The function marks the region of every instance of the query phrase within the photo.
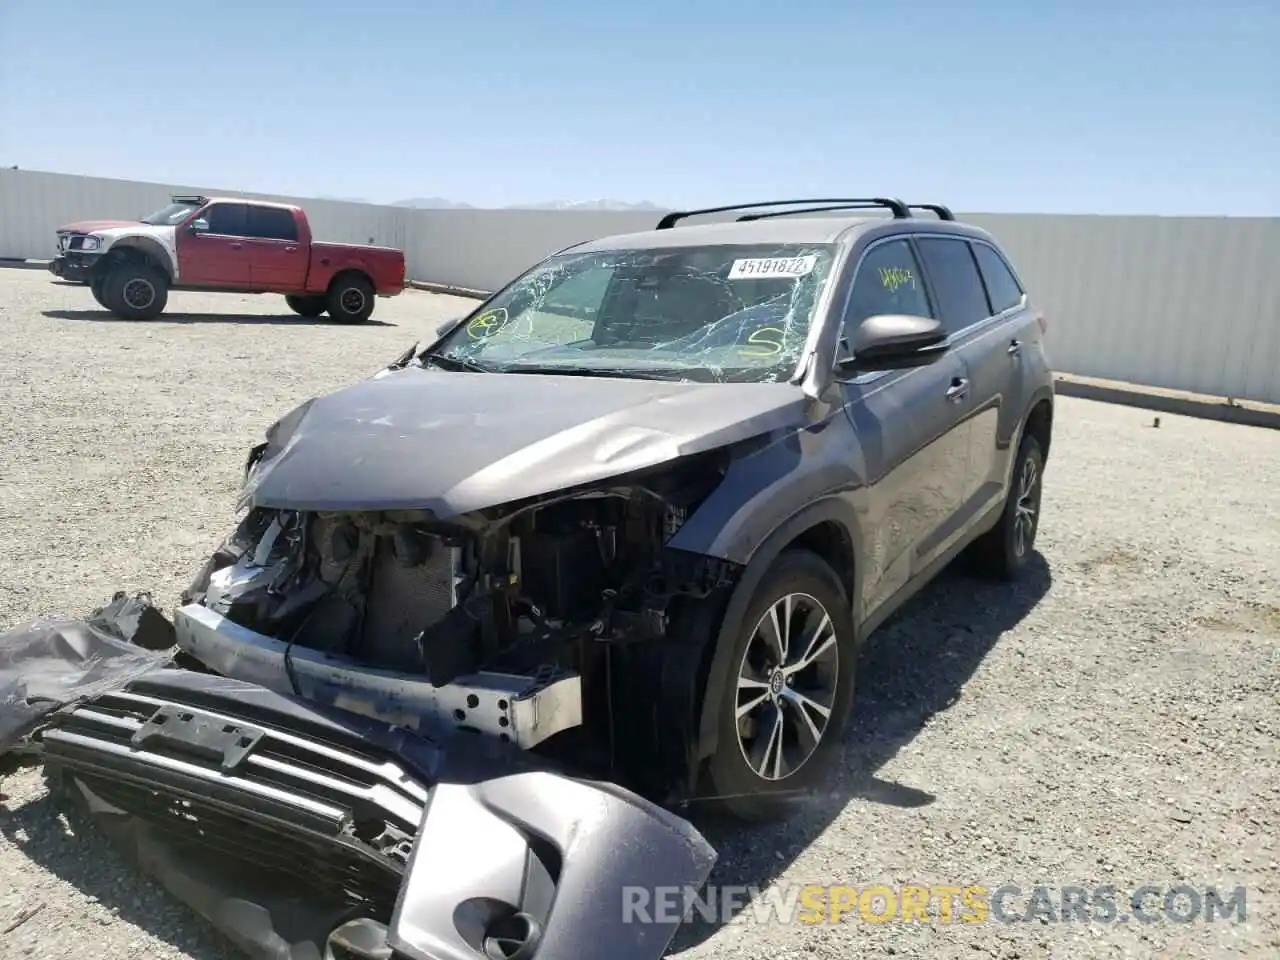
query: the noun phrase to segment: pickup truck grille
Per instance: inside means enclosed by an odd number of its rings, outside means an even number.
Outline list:
[[[365,908],[370,916],[382,918],[392,909],[428,796],[428,788],[389,759],[361,749],[355,738],[345,743],[320,738],[288,715],[272,714],[269,725],[238,705],[232,690],[226,697],[179,698],[167,688],[150,689],[140,680],[123,691],[104,694],[59,713],[41,733],[47,769],[72,776],[103,801],[143,820],[178,843],[235,860]]]
[[[59,233],[58,236],[57,246],[60,253],[71,251],[78,251],[82,249],[86,235],[81,234],[63,233]]]

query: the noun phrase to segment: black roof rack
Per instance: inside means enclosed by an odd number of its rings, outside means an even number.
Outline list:
[[[176,203],[187,203],[202,204],[208,201],[206,197],[194,195],[171,195],[171,202]]]
[[[919,209],[931,211],[937,215],[940,220],[953,221],[956,219],[954,213],[946,206],[939,204],[929,204],[912,204],[908,205],[910,209]]]
[[[737,218],[737,222],[743,222],[775,217],[836,211],[863,209],[884,209],[880,203],[852,203],[803,208],[796,210],[784,210],[768,211],[761,213],[745,214]]]
[[[900,200],[892,198],[829,198],[748,203],[667,213],[662,217],[655,229],[671,229],[681,220],[692,216],[762,208],[805,205],[811,207],[819,204],[818,210],[883,208],[891,210],[895,218],[911,218],[912,214],[907,205]],[[779,211],[776,215],[783,215],[818,211],[810,210]]]

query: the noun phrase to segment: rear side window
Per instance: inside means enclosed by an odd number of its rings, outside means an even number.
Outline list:
[[[219,203],[210,206],[201,217],[209,223],[209,233],[228,236],[246,236],[246,216],[247,208],[240,204]]]
[[[901,314],[928,317],[933,316],[915,255],[909,242],[904,239],[884,242],[872,248],[862,260],[855,278],[845,319],[845,335],[849,336],[855,327],[871,316],[887,314]]]
[[[981,243],[974,243],[972,247],[984,281],[993,312],[999,313],[1018,305],[1024,292],[1001,255],[988,245]]]
[[[266,207],[249,207],[249,235],[255,238],[288,241],[298,240],[297,223],[291,210]]]
[[[922,238],[918,241],[925,268],[937,297],[942,321],[950,335],[989,317],[992,311],[987,300],[986,292],[969,244],[961,239],[939,238]]]

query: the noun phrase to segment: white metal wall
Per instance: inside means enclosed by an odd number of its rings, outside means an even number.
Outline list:
[[[1049,343],[1055,367],[1064,372],[1280,404],[1280,219],[961,214],[1001,240],[1050,319]],[[305,205],[320,239],[387,244],[404,249],[410,278],[492,291],[541,257],[581,240],[652,227],[659,213],[494,210],[415,210],[366,204],[239,193],[246,196]],[[0,169],[0,258],[52,257],[54,227],[78,219],[134,218],[163,205],[170,193],[228,193],[224,191]]]
[[[1049,317],[1052,361],[1063,372],[1280,404],[1280,218],[1132,217],[973,214],[964,217],[999,238]]]

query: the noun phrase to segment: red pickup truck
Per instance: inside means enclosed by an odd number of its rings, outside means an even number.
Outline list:
[[[301,316],[315,318],[326,312],[338,323],[362,323],[372,314],[376,297],[396,296],[404,290],[405,262],[403,251],[383,246],[314,242],[305,212],[294,206],[241,199],[174,196],[169,205],[139,221],[96,221],[71,224],[58,229],[58,253],[49,268],[57,277],[88,282],[97,302],[119,317],[136,320],[154,319],[163,313],[170,289],[284,294],[289,307]]]

